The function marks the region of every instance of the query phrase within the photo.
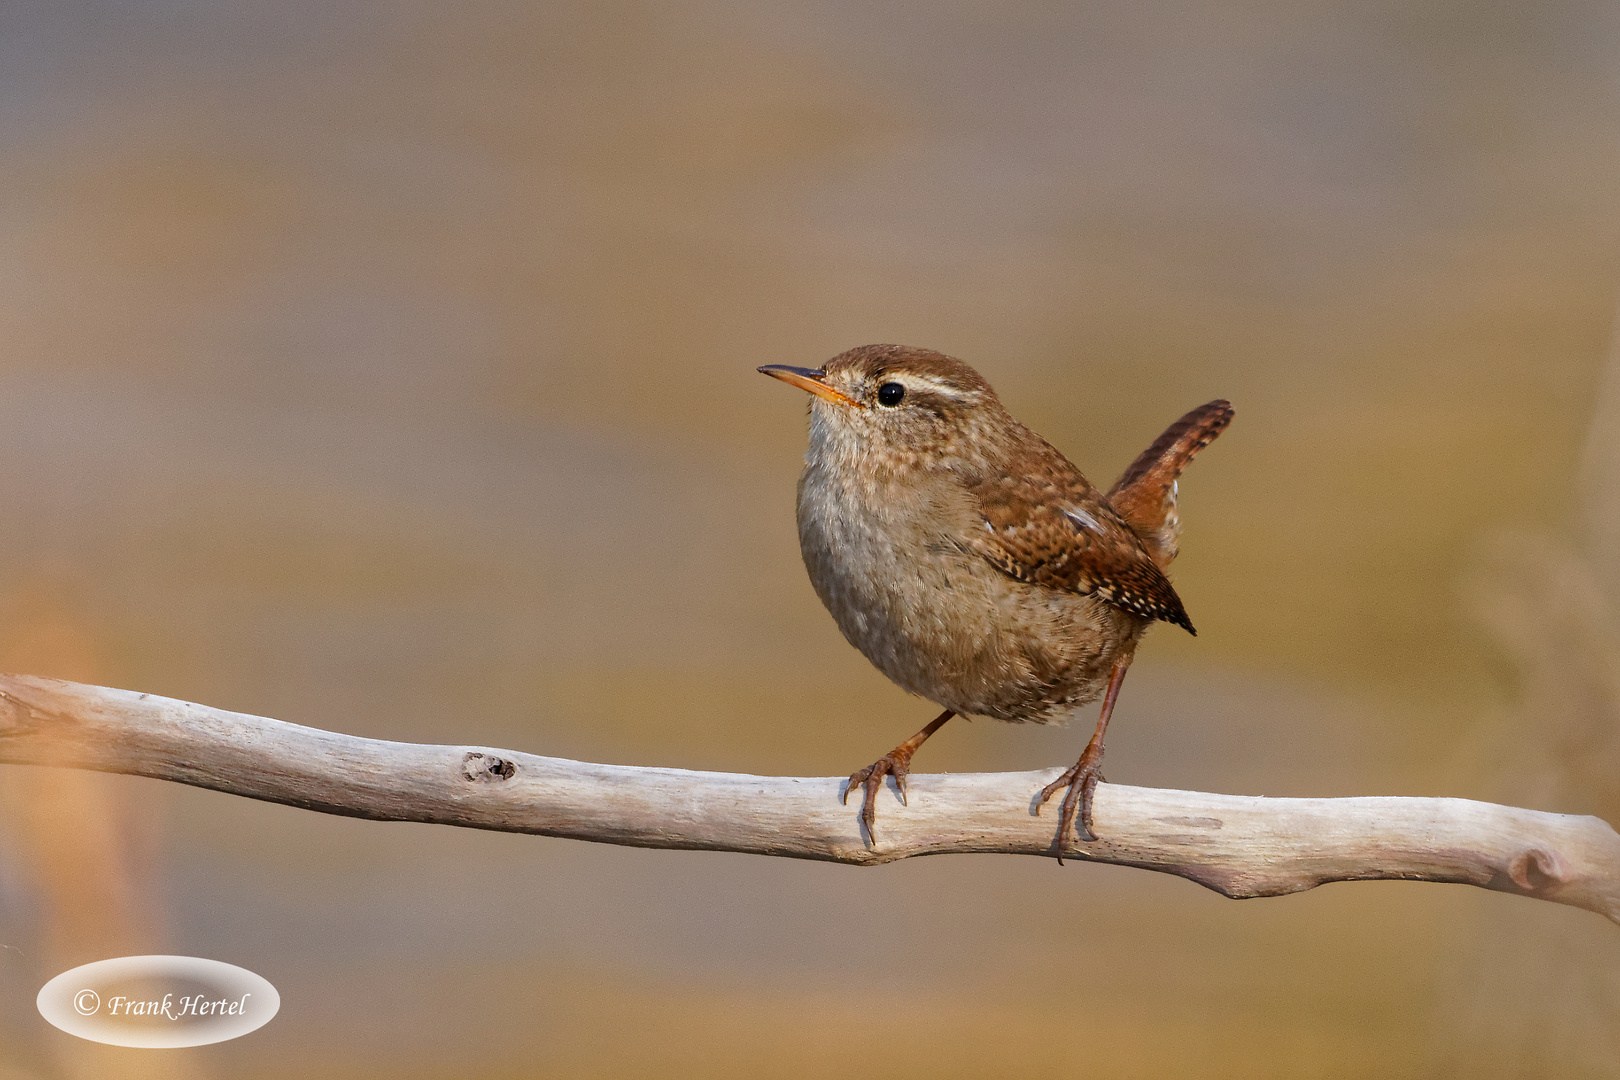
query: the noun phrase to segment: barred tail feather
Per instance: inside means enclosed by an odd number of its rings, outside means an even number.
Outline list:
[[[1228,426],[1235,414],[1230,402],[1220,398],[1192,410],[1166,429],[1123,473],[1107,494],[1108,501],[1134,530],[1161,569],[1168,566],[1176,554],[1180,523],[1176,505],[1176,480],[1190,461]]]

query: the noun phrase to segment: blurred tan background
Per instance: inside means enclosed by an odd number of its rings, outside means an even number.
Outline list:
[[[805,402],[751,370],[765,361],[810,365],[866,341],[931,345],[976,364],[1017,414],[1104,484],[1182,410],[1218,395],[1237,403],[1238,421],[1185,477],[1178,584],[1201,636],[1155,632],[1134,669],[1110,738],[1109,777],[1122,782],[1262,794],[1454,794],[1620,818],[1620,370],[1605,380],[1620,274],[1620,9],[1600,1],[878,5],[830,0],[682,5],[71,0],[0,7],[0,663],[384,738],[483,743],[596,760],[789,774],[847,774],[930,718],[845,645],[804,580],[792,520]],[[1461,888],[1374,882],[1237,905],[1175,878],[1043,860],[956,857],[864,870],[348,821],[145,781],[0,768],[0,1077],[877,1076],[1620,1077],[1620,932],[1591,914]],[[47,1027],[32,1006],[39,985],[71,963],[132,951],[180,951],[246,965],[278,985],[282,1014],[245,1040],[186,1052],[101,1052]],[[930,742],[919,771],[1031,768],[1071,762],[1085,734],[975,723]]]

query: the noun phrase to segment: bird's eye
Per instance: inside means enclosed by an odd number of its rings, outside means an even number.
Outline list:
[[[897,382],[886,382],[879,387],[877,393],[877,400],[879,404],[888,407],[895,407],[901,402],[905,394],[905,389],[903,385]]]

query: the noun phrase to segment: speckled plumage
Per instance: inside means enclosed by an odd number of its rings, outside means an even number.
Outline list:
[[[1005,411],[990,386],[967,365],[935,352],[896,346],[869,346],[845,352],[824,367],[826,383],[860,402],[886,381],[910,383],[902,408],[856,407],[812,397],[810,444],[799,487],[798,516],[802,555],[818,594],[847,638],[898,685],[954,711],[1012,721],[1050,722],[1097,697],[1117,656],[1132,649],[1152,619],[1164,619],[1192,629],[1179,598],[1137,533],[1065,457]]]
[[[1076,707],[1097,698],[1116,669],[1122,673],[1147,626],[1160,619],[1194,630],[1165,572],[1176,545],[1175,479],[1189,459],[1223,429],[1233,413],[1224,400],[1205,405],[1169,428],[1105,496],[1051,445],[1008,414],[988,383],[966,364],[936,352],[896,345],[870,345],[845,352],[816,371],[778,367],[760,369],[812,392],[809,443],[797,498],[801,552],[814,588],[847,639],[895,683],[956,713],[1041,723],[1066,720]],[[895,383],[904,390],[897,404],[885,405],[878,390]]]

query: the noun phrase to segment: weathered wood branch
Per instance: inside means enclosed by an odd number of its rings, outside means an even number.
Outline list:
[[[865,844],[854,803],[841,805],[842,778],[771,777],[585,763],[497,749],[401,743],[355,737],[145,694],[26,676],[0,675],[0,761],[136,774],[329,813],[379,820],[417,821],[647,847],[730,851],[871,865],[919,855],[966,852],[1053,855],[1055,812],[1037,815],[1033,797],[1058,771],[911,776],[909,807],[893,800],[882,807],[875,847]],[[1177,874],[1233,898],[1283,895],[1339,880],[1402,879],[1465,883],[1586,908],[1620,923],[1620,835],[1598,818],[1554,814],[1453,798],[1372,797],[1307,799],[1234,796],[1103,784],[1094,803],[1097,842],[1070,845],[1068,856]]]

